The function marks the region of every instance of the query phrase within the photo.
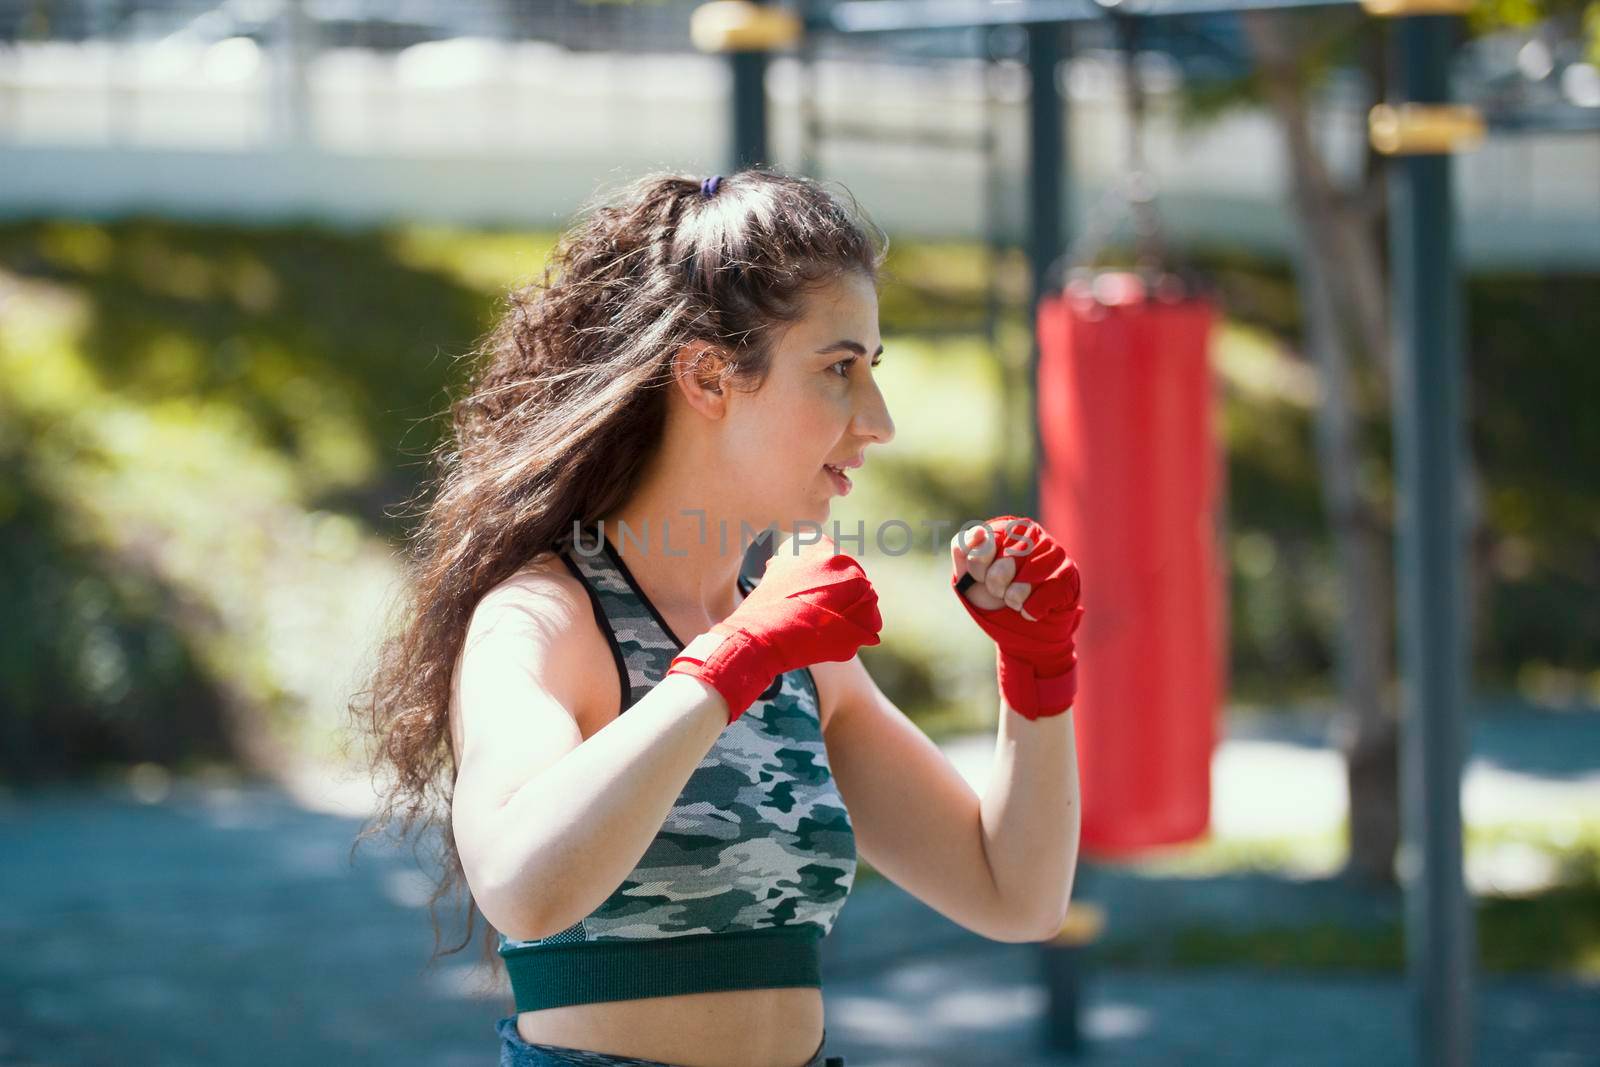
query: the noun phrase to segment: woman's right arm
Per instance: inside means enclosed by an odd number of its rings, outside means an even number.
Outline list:
[[[476,608],[456,670],[452,723],[459,763],[451,819],[467,882],[480,911],[497,930],[516,940],[546,937],[569,927],[600,905],[637,865],[692,773],[728,723],[728,705],[718,692],[696,678],[671,673],[629,709],[584,740],[578,725],[581,712],[602,690],[596,678],[615,691],[617,667],[597,629],[587,597],[573,578],[539,567],[489,593]]]

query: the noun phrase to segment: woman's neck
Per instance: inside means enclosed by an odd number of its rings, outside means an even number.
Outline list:
[[[637,498],[601,519],[605,538],[661,613],[699,624],[697,633],[727,616],[742,598],[735,584],[745,558],[737,522],[721,521],[701,509],[653,506]]]

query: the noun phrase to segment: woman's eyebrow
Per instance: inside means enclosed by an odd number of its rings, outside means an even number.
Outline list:
[[[830,353],[835,351],[844,350],[851,351],[860,356],[866,356],[866,350],[864,346],[852,340],[841,339],[816,350],[818,354]],[[880,355],[884,352],[884,346],[880,344],[873,356]]]

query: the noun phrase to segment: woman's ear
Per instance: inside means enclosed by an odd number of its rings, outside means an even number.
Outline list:
[[[719,418],[726,412],[727,380],[731,365],[720,348],[709,342],[698,341],[682,346],[674,356],[672,367],[675,384],[693,408],[710,418]]]

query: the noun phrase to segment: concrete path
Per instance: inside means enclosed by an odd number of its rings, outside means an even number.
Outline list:
[[[493,1022],[511,1009],[504,988],[475,963],[476,946],[427,967],[434,940],[426,909],[428,882],[411,858],[380,841],[347,858],[370,788],[323,774],[282,784],[195,780],[53,790],[0,800],[0,1067],[102,1065],[493,1064],[497,1053]],[[969,933],[888,884],[868,881],[858,888],[824,946],[830,1046],[854,1066],[1065,1063],[1039,1052],[1047,1005],[1039,946],[994,944]],[[1392,976],[1102,969],[1091,976],[1083,1018],[1099,1062],[1121,1064],[1410,1064],[1404,983]],[[1399,899],[1357,894],[1330,882],[1243,875],[1193,879],[1151,878],[1132,868],[1088,867],[1081,885],[1110,908],[1110,935],[1140,937],[1188,922],[1286,924],[1318,917],[1353,924],[1394,919]],[[1481,981],[1479,1064],[1600,1065],[1600,986],[1531,976]],[[1498,798],[1589,803],[1600,719],[1544,722],[1548,744],[1537,743],[1538,722],[1513,723],[1475,759],[1530,783]],[[1273,782],[1272,753],[1318,748],[1281,737],[1236,739],[1258,747],[1229,749],[1263,782]]]
[[[1043,1051],[1049,1005],[1043,946],[996,944],[965,931],[892,886],[876,882],[855,893],[826,943],[824,971],[830,1048],[845,1055],[852,1067],[965,1067],[994,1063],[1017,1067],[1088,1063],[1135,1067],[1210,1065],[1294,1065],[1298,1067],[1409,1067],[1416,1062],[1410,1051],[1409,993],[1401,976],[1226,969],[1156,970],[1093,967],[1087,974],[1080,1020],[1089,1055],[1079,1060]],[[1298,883],[1263,877],[1142,881],[1138,876],[1096,867],[1091,873],[1096,899],[1107,903],[1113,928],[1149,930],[1215,915],[1230,926],[1274,925],[1329,906],[1350,922],[1372,921],[1398,905],[1398,901],[1363,902],[1335,883]],[[1600,1065],[1600,984],[1540,976],[1496,977],[1478,980],[1477,1064],[1484,1065]]]

